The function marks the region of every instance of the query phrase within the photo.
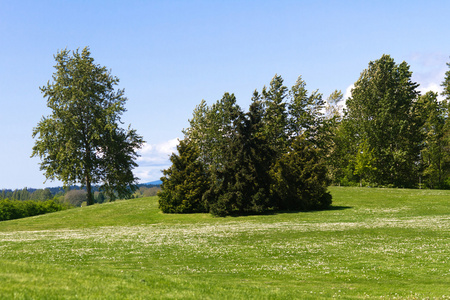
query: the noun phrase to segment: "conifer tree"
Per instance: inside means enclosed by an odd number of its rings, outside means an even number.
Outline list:
[[[303,135],[303,136],[313,140],[318,144],[320,137],[320,130],[322,125],[323,117],[322,111],[324,107],[324,102],[321,95],[317,90],[312,92],[310,96],[307,90],[305,82],[300,75],[295,84],[290,91],[290,100],[288,108],[289,114],[289,122],[288,129],[290,138],[294,138]]]
[[[162,211],[166,213],[191,213],[206,212],[206,207],[202,197],[209,186],[208,180],[203,163],[199,160],[200,152],[197,145],[186,137],[177,145],[178,154],[172,154],[170,158],[172,166],[163,171],[164,177],[161,178],[162,181],[161,190],[158,194],[159,198],[159,206]]]
[[[261,98],[261,102],[264,108],[263,129],[264,134],[276,153],[280,156],[287,144],[288,136],[287,128],[288,122],[288,116],[286,98],[288,95],[288,88],[282,84],[284,81],[280,75],[275,75],[271,81],[269,88],[263,87],[261,95],[260,95],[255,91],[253,98]]]
[[[282,156],[276,163],[273,176],[275,180],[273,188],[275,192],[278,209],[285,210],[302,210],[323,209],[328,207],[331,203],[331,195],[326,191],[329,184],[326,167],[317,150],[311,141],[307,140],[304,136],[298,136],[293,141],[290,151],[286,152]]]
[[[247,114],[242,114],[234,123],[234,130],[228,137],[228,142],[224,144],[222,150],[224,154],[223,168],[217,171],[216,177],[218,184],[212,188],[208,194],[212,214],[217,215],[227,215],[236,213],[240,214],[245,213],[260,213],[274,207],[270,195],[271,177],[269,172],[274,158],[275,151],[269,144],[266,138],[262,133],[263,109],[262,105],[255,93],[250,110]]]

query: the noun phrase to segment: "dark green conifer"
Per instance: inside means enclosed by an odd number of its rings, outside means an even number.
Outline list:
[[[275,182],[273,187],[277,203],[278,208],[282,210],[302,210],[323,209],[328,207],[331,203],[331,196],[327,191],[327,187],[329,183],[326,166],[320,158],[317,150],[310,141],[306,140],[302,135],[293,140],[292,146],[290,150],[282,155],[282,156],[277,162],[274,169],[274,178]]]
[[[200,152],[197,145],[193,142],[186,138],[177,146],[178,154],[172,154],[170,158],[173,166],[163,171],[164,177],[161,178],[162,181],[161,190],[158,194],[159,198],[159,206],[162,211],[166,213],[189,213],[206,212],[206,208],[202,198],[209,185],[203,163],[199,159]]]

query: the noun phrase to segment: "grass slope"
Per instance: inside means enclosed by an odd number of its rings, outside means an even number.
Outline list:
[[[313,299],[338,297],[348,299],[380,298],[415,299],[429,298],[450,299],[450,191],[353,188],[332,187],[334,209],[318,212],[282,213],[273,215],[215,218],[207,214],[165,215],[157,210],[157,198],[144,198],[81,208],[19,220],[0,222],[0,299],[263,299]]]

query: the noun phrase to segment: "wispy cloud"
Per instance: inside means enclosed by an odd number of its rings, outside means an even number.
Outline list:
[[[412,80],[420,84],[418,90],[423,94],[429,91],[437,92],[440,94],[443,90],[441,84],[444,81],[445,73],[448,69],[446,63],[449,59],[447,55],[439,53],[416,53],[411,56],[410,62],[411,68],[413,72]]]
[[[140,182],[146,182],[158,180],[162,175],[162,170],[168,168],[171,164],[169,158],[172,153],[176,152],[176,147],[179,143],[178,138],[176,138],[157,144],[151,144],[145,143],[139,153],[141,155],[137,160],[138,166],[134,172],[137,177],[140,178]]]

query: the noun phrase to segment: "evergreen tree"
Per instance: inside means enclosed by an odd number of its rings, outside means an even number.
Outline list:
[[[269,88],[263,87],[261,95],[259,95],[255,90],[253,97],[255,100],[261,98],[264,110],[263,125],[264,123],[263,131],[268,141],[278,156],[282,153],[287,144],[288,136],[287,128],[288,122],[288,117],[287,104],[285,100],[288,95],[288,88],[283,85],[283,80],[281,76],[275,75],[271,81]]]
[[[196,193],[196,199],[202,198],[204,209],[215,215],[245,214],[260,213],[277,208],[288,209],[315,209],[327,207],[331,202],[331,196],[326,192],[327,180],[327,171],[324,164],[323,154],[328,154],[324,149],[328,139],[323,115],[324,103],[321,95],[316,91],[309,96],[301,76],[290,92],[284,85],[281,76],[276,75],[271,82],[269,88],[264,87],[261,94],[255,90],[248,113],[244,113],[237,104],[233,94],[225,93],[221,100],[209,107],[204,100],[196,107],[188,129],[184,129],[185,139],[197,147],[198,154],[193,161],[203,163],[196,168],[208,166],[201,172],[210,186],[202,196]],[[181,212],[182,202],[185,197],[186,175],[180,170],[184,170],[183,164],[188,165],[185,159],[172,155],[172,167],[164,172],[167,178],[163,179],[163,188],[160,194],[160,207],[164,212]],[[300,188],[294,188],[297,183],[295,177],[298,172],[302,173]],[[306,162],[298,162],[300,156],[305,158]],[[284,199],[281,195],[288,195],[290,199]],[[337,98],[342,98],[342,93],[337,93]],[[300,193],[301,188],[307,189]]]
[[[347,152],[352,152],[347,149],[350,145],[346,140],[345,128],[342,123],[343,119],[342,103],[344,97],[341,91],[336,90],[327,98],[322,126],[323,128],[325,144],[324,155],[326,162],[330,179],[335,183],[339,183],[344,177],[344,170],[348,164],[349,156],[348,158]]]
[[[329,181],[325,164],[320,158],[319,152],[314,146],[311,141],[306,140],[304,136],[299,136],[294,139],[290,150],[284,154],[276,163],[273,176],[275,180],[273,188],[274,189],[277,202],[277,207],[282,210],[302,210],[323,209],[328,207],[331,203],[331,195],[327,192],[327,188]]]
[[[189,128],[183,131],[186,137],[198,145],[200,152],[200,158],[204,164],[208,168],[208,172],[213,172],[215,168],[221,168],[223,157],[221,145],[225,144],[229,134],[232,130],[234,122],[239,116],[241,112],[241,108],[236,103],[236,99],[234,94],[224,93],[223,97],[215,103],[208,107],[204,100],[194,109],[193,118],[189,120],[190,124]]]
[[[445,100],[450,101],[450,69],[449,70],[445,73],[445,77],[444,80],[441,85],[443,88],[443,90],[442,95],[447,98]],[[450,64],[450,63],[447,63],[447,66],[450,68]]]
[[[209,187],[208,178],[206,174],[203,162],[199,159],[200,153],[197,144],[186,138],[177,145],[178,154],[172,154],[170,158],[173,166],[163,171],[164,177],[162,177],[161,191],[158,193],[159,199],[159,206],[162,211],[166,213],[191,213],[206,212],[206,207],[203,199],[203,195]]]
[[[295,85],[290,90],[289,116],[288,127],[289,137],[294,139],[298,136],[303,136],[315,141],[316,145],[320,143],[322,125],[323,121],[323,116],[324,102],[320,93],[316,90],[310,96],[306,88],[306,84],[300,75],[297,80]]]
[[[250,110],[246,115],[242,113],[238,119],[234,122],[234,129],[228,136],[228,142],[222,145],[224,157],[222,170],[217,170],[216,179],[217,177],[217,184],[213,186],[208,193],[207,198],[210,204],[210,209],[213,214],[218,215],[240,214],[247,213],[260,213],[274,207],[270,195],[271,177],[269,171],[274,157],[275,151],[269,144],[262,132],[263,120],[263,109],[262,105],[255,93]]]

